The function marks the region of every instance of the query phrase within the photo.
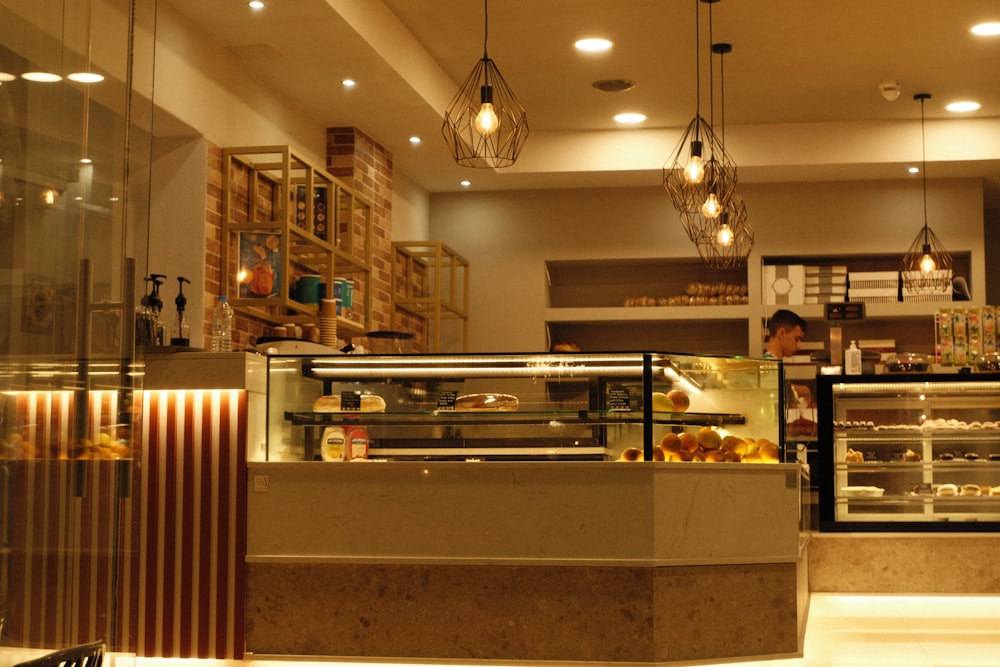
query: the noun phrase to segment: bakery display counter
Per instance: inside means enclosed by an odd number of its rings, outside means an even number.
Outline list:
[[[800,537],[800,466],[780,463],[781,365],[774,360],[639,352],[476,355],[268,356],[268,422],[265,455],[249,460],[247,487],[247,651],[254,656],[342,656],[420,660],[663,663],[800,655],[807,594]]]
[[[780,364],[774,360],[641,352],[636,353],[500,355],[269,356],[268,361],[268,437],[264,461],[425,460],[659,460],[778,461],[773,450],[780,449]]]
[[[829,531],[1000,531],[1000,374],[910,374],[845,377],[821,376],[819,380],[821,461],[820,500],[820,528]]]

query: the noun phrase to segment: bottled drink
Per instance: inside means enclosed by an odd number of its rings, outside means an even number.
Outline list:
[[[232,351],[233,310],[228,301],[227,295],[220,295],[213,310],[211,328],[211,350],[216,351],[225,352]]]

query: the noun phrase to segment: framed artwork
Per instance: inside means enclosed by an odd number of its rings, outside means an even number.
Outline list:
[[[282,281],[281,268],[282,234],[277,231],[272,232],[239,232],[239,297],[246,299],[268,299],[280,296]]]

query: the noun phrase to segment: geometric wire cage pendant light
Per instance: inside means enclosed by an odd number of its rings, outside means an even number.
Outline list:
[[[914,100],[919,101],[921,106],[921,127],[923,190],[923,225],[903,258],[901,269],[901,274],[904,290],[916,294],[948,294],[953,280],[952,258],[930,228],[927,221],[927,192],[924,102],[932,96],[926,93],[914,94]]]
[[[500,168],[512,165],[518,157],[528,134],[527,114],[500,73],[495,63],[488,55],[486,46],[488,37],[488,0],[484,0],[485,27],[483,56],[463,83],[445,111],[442,133],[453,157],[459,165],[476,168]]]
[[[735,189],[737,178],[735,165],[712,126],[701,114],[700,2],[710,5],[718,0],[695,0],[695,44],[696,114],[686,128],[663,168],[663,185],[669,196],[675,209],[680,213],[681,223],[690,240],[696,243],[705,236],[705,227],[716,226],[717,220]]]
[[[695,242],[698,252],[703,264],[708,267],[720,269],[736,268],[745,266],[754,246],[754,231],[749,222],[745,203],[738,192],[734,192],[727,202],[723,211],[713,225],[707,226]]]
[[[719,215],[714,217],[704,216],[695,244],[704,265],[713,268],[725,269],[745,266],[754,246],[754,231],[748,220],[749,217],[745,203],[736,186],[734,176],[732,192],[719,203]],[[725,136],[725,95],[724,56],[732,51],[732,45],[728,43],[712,43],[712,52],[720,56],[720,135],[724,144]]]

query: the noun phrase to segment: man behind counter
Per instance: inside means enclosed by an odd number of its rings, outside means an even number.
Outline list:
[[[787,309],[779,309],[771,316],[768,323],[769,336],[764,357],[771,358],[784,359],[793,355],[800,349],[801,342],[808,324],[801,316]],[[806,406],[811,405],[812,399],[810,387],[803,385],[792,384],[791,388],[799,402],[804,402]]]

